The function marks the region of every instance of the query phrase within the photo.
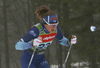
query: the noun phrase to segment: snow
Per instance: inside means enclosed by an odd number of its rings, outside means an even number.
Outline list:
[[[89,63],[87,62],[77,62],[75,63],[71,63],[71,67],[74,68],[72,67],[77,68],[84,67],[85,68],[89,68],[88,65],[89,67]],[[59,68],[59,66],[57,65],[51,65],[50,68]]]

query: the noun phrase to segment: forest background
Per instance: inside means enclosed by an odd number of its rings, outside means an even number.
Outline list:
[[[92,32],[90,31],[90,27],[91,25],[95,25],[98,28],[100,28],[100,0],[0,0],[0,68],[21,68],[20,61],[21,55],[23,51],[19,51],[15,50],[15,44],[27,33],[31,26],[37,23],[38,23],[42,22],[36,17],[35,13],[34,13],[37,8],[42,5],[46,5],[50,7],[51,9],[57,13],[59,20],[60,23],[59,24],[64,35],[65,36],[69,39],[72,34],[76,35],[78,39],[77,44],[72,46],[71,52],[67,63],[66,68],[100,68],[100,45],[100,31],[98,30],[94,32]],[[46,58],[51,68],[62,68],[62,64],[63,64],[67,54],[69,47],[65,47],[60,45],[55,38],[51,46],[49,46],[45,53]]]

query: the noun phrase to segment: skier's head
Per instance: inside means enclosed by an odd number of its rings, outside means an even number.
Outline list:
[[[39,7],[35,12],[36,13],[38,18],[41,20],[43,20],[43,22],[45,25],[46,29],[50,32],[54,32],[54,29],[55,31],[57,24],[58,26],[58,19],[57,15],[54,11],[50,10],[51,9],[47,6],[43,5]]]

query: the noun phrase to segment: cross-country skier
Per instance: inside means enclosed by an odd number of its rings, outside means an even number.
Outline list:
[[[59,26],[58,25],[59,23],[57,15],[54,11],[50,10],[51,9],[47,6],[43,5],[39,7],[35,12],[37,16],[40,20],[43,20],[43,22],[37,24],[32,27],[29,31],[29,32],[24,35],[20,40],[20,41],[17,42],[15,46],[16,50],[24,50],[24,51],[21,57],[21,64],[22,68],[28,68],[29,63],[33,52],[36,47],[36,50],[30,66],[30,68],[50,68],[45,58],[44,53],[44,52],[48,46],[52,43],[53,39],[56,38],[58,42],[62,45],[66,46],[66,47],[70,45],[70,44],[76,44],[76,36],[75,36],[71,39],[71,43],[70,43],[66,37],[64,37]]]

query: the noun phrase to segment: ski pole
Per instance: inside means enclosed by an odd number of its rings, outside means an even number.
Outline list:
[[[69,48],[65,61],[63,65],[63,68],[65,68],[67,62],[71,49],[72,45],[75,44],[76,44],[77,40],[77,39],[76,35],[72,35],[71,38],[71,42],[69,42],[70,47]]]
[[[65,68],[67,62],[70,52],[72,46],[71,44],[67,54],[65,61],[63,65],[63,68]]]
[[[36,50],[36,46],[33,52],[29,63],[28,68],[30,68],[30,66],[34,57],[35,52]]]
[[[28,68],[30,68],[30,66],[34,57],[34,56],[37,46],[39,46],[40,42],[42,42],[42,41],[36,38],[36,39],[33,40],[33,44],[34,48],[33,46],[34,51],[33,52],[29,63]]]

